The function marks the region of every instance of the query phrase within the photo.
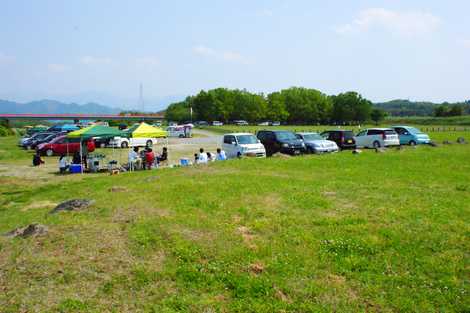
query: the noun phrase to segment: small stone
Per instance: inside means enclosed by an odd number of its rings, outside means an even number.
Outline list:
[[[48,228],[46,226],[39,224],[34,223],[29,225],[25,227],[21,227],[13,230],[4,235],[13,238],[17,237],[26,238],[32,236],[37,236],[46,234],[48,232]]]
[[[457,143],[460,144],[468,144],[468,143],[465,138],[461,137],[460,136],[457,140]]]
[[[114,186],[109,189],[109,192],[127,192],[129,191],[126,187],[120,186]]]
[[[444,140],[443,143],[445,145],[450,145],[453,143],[448,140]]]
[[[50,213],[56,213],[62,211],[76,211],[88,208],[90,206],[95,202],[94,200],[82,199],[72,199],[74,200],[69,200],[62,203],[55,207]]]

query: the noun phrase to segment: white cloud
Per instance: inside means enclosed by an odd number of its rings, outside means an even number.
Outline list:
[[[144,68],[149,68],[156,67],[160,65],[160,60],[156,57],[150,56],[146,56],[148,57],[143,57],[137,58],[134,60],[137,67]]]
[[[109,65],[112,63],[112,59],[108,57],[99,57],[89,56],[85,56],[81,58],[80,59],[80,63],[84,65]]]
[[[395,34],[408,37],[413,37],[425,35],[432,33],[437,30],[441,22],[440,18],[428,12],[416,11],[395,11],[382,8],[369,8],[360,12],[357,17],[350,23],[339,26],[335,29],[338,34],[346,34],[366,32],[372,29],[381,29],[389,32]]]
[[[199,55],[206,56],[217,56],[217,55],[216,51],[208,47],[202,45],[198,45],[193,48],[193,52]]]
[[[249,63],[247,58],[246,58],[241,54],[237,52],[233,51],[219,51],[203,45],[198,45],[193,48],[193,52],[198,55],[211,58],[229,62],[245,64]]]
[[[63,64],[53,63],[47,65],[47,68],[49,72],[57,73],[61,73],[66,71],[70,68],[69,67]]]

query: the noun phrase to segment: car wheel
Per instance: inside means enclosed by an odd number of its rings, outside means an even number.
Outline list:
[[[239,152],[237,152],[237,158],[241,158],[242,156],[243,155]]]
[[[146,143],[147,148],[148,147],[152,147],[153,146],[153,142],[150,140],[149,139]]]
[[[411,146],[415,146],[416,144],[416,142],[412,140],[412,141],[409,142],[410,147]]]
[[[181,134],[177,137],[181,138],[184,138],[184,135]]]
[[[377,148],[376,149],[381,147],[381,145],[379,141],[374,141],[373,146],[373,148]]]
[[[51,149],[47,149],[46,151],[46,155],[50,157],[54,155],[54,151]]]
[[[126,142],[122,142],[121,144],[121,148],[126,149],[124,148],[128,148],[128,143]]]

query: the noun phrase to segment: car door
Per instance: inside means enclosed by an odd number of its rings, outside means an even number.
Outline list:
[[[232,158],[236,157],[238,152],[236,140],[235,136],[230,135],[226,135],[225,137],[224,135],[223,148],[223,149],[226,153],[227,157]]]
[[[355,136],[356,146],[359,147],[365,147],[366,145],[366,138],[367,130],[364,130],[360,132]]]
[[[400,145],[407,144],[412,140],[413,140],[413,136],[411,135],[409,131],[404,128],[400,127],[395,127],[394,129],[397,133],[399,137]]]

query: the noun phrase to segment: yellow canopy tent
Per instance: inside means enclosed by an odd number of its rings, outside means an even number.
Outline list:
[[[152,126],[146,123],[142,123],[135,125],[125,132],[127,133],[129,137],[138,138],[162,138],[167,137],[167,132],[162,129],[158,127]]]

